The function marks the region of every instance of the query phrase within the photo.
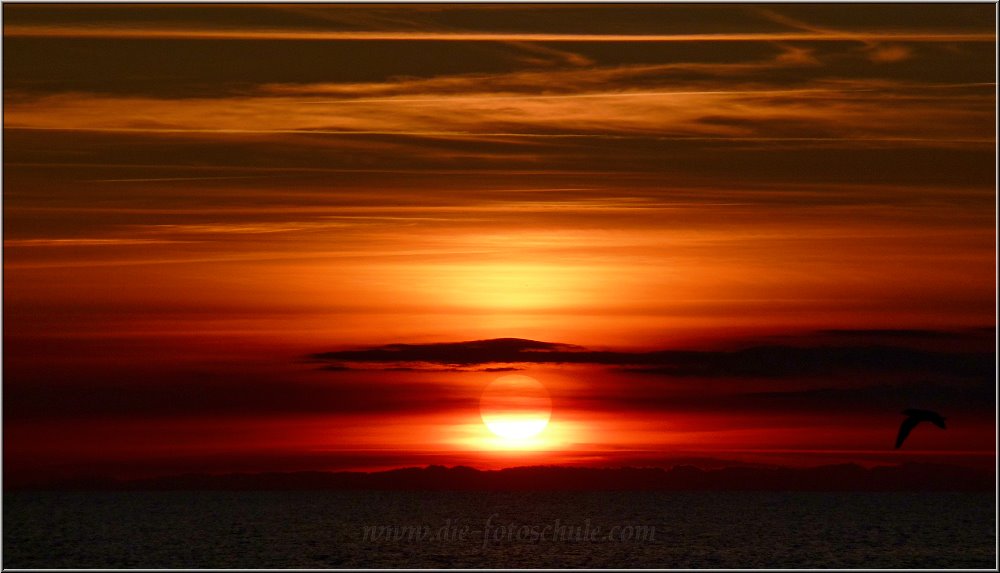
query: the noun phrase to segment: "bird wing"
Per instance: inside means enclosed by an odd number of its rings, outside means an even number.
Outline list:
[[[901,446],[914,427],[921,421],[915,417],[907,417],[902,423],[896,440],[895,447],[897,449]]]

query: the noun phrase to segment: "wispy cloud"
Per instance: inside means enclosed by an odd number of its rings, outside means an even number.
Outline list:
[[[179,243],[179,241],[164,239],[124,238],[36,238],[32,239],[7,239],[3,242],[5,247],[88,247],[146,245]]]
[[[870,60],[879,63],[891,63],[903,61],[911,57],[911,51],[908,47],[897,44],[885,45],[879,42],[892,39],[872,37],[860,37],[859,39],[865,46]],[[800,31],[826,34],[834,36],[844,34],[841,30],[823,27],[798,20],[773,10],[761,8],[757,12],[771,20]]]
[[[933,97],[916,86],[880,81],[823,81],[796,88],[774,87],[752,83],[728,85],[725,89],[698,84],[657,89],[620,87],[612,91],[587,89],[615,75],[627,79],[629,70],[574,71],[500,80],[500,84],[522,83],[518,88],[484,92],[476,77],[370,86],[341,86],[330,88],[341,97],[316,99],[325,86],[267,86],[264,94],[239,97],[170,99],[73,94],[11,98],[5,109],[7,129],[60,130],[154,134],[393,135],[432,138],[501,138],[631,137],[765,141],[875,141],[991,144],[992,132],[987,121],[992,115],[992,95],[974,87],[954,87]],[[563,93],[546,93],[551,85]],[[309,100],[291,94],[312,94]]]
[[[896,45],[879,46],[871,50],[869,57],[872,61],[879,63],[893,63],[907,60],[912,57],[912,50],[906,46]]]
[[[627,34],[459,32],[395,31],[341,31],[286,29],[251,29],[239,30],[216,28],[187,29],[148,27],[84,27],[49,25],[11,25],[4,28],[4,35],[10,37],[54,37],[123,39],[276,40],[299,41],[444,41],[471,42],[774,42],[806,41],[810,42],[883,41],[930,42],[994,42],[996,37],[990,33],[967,32],[953,33],[918,31],[876,31],[827,32],[823,31],[678,34]]]

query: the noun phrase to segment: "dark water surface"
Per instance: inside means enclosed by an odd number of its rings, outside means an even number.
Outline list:
[[[764,567],[994,568],[995,564],[995,497],[990,493],[562,492],[384,492],[368,491],[216,492],[16,492],[4,494],[3,566],[21,568],[176,567],[246,568],[425,567],[645,567],[649,568]]]

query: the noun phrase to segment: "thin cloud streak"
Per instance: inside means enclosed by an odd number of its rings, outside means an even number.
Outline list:
[[[567,33],[438,32],[416,31],[337,31],[277,29],[267,30],[195,29],[96,27],[9,25],[3,30],[6,37],[75,38],[125,39],[228,40],[347,41],[406,41],[485,42],[624,42],[656,43],[667,42],[787,42],[796,41],[821,42],[863,42],[886,41],[909,42],[995,42],[995,34],[968,32],[954,33],[930,33],[923,31],[867,31],[715,33],[693,34],[603,34]]]
[[[163,244],[175,244],[187,241],[180,241],[164,239],[118,238],[38,238],[34,239],[8,239],[3,241],[4,247],[74,247],[117,246]]]
[[[6,104],[6,128],[27,131],[81,131],[99,133],[245,135],[409,136],[418,138],[615,139],[655,139],[667,141],[860,142],[900,142],[983,145],[991,143],[992,95],[975,93],[962,95],[963,105],[956,105],[955,95],[911,97],[910,86],[858,82],[793,89],[741,86],[728,90],[687,89],[542,94],[552,83],[575,77],[571,75],[547,79],[530,92],[413,94],[385,97],[303,102],[300,98],[268,95],[212,98],[167,99],[70,94],[36,98],[20,96]]]
[[[959,144],[986,145],[994,143],[991,138],[952,138],[946,139],[926,137],[761,137],[618,135],[595,133],[581,133],[559,134],[504,132],[497,133],[460,131],[386,131],[314,130],[310,129],[292,130],[189,129],[179,128],[100,128],[92,127],[70,128],[14,127],[9,129],[29,131],[54,131],[108,133],[189,134],[195,134],[308,135],[357,136],[374,135],[385,135],[424,138],[436,138],[441,137],[479,139],[484,138],[583,139],[729,142],[847,142]],[[164,178],[145,181],[175,181],[218,178]],[[132,182],[144,180],[97,180],[101,182]]]

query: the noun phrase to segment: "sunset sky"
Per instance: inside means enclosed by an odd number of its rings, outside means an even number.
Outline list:
[[[788,464],[948,461],[995,463],[995,4],[899,5],[600,5],[454,4],[418,5],[3,4],[3,377],[5,481],[69,475],[321,469],[375,469],[436,463],[494,467],[537,464],[658,465],[692,457]],[[497,437],[481,421],[479,399],[490,381],[510,373],[532,376],[551,396],[551,421],[537,438],[522,443]],[[899,452],[891,446],[905,407],[936,409],[948,418],[948,431],[922,424]]]

